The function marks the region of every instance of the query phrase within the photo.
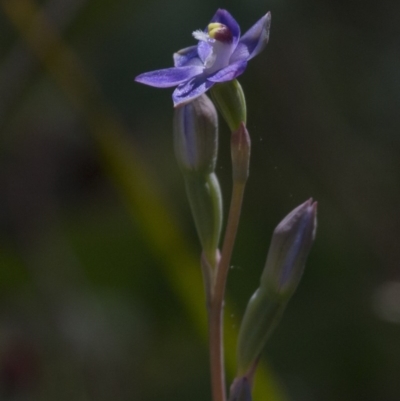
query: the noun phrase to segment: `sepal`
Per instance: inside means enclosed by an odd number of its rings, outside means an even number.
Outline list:
[[[214,85],[211,90],[212,96],[215,103],[232,132],[233,131],[237,130],[242,122],[246,125],[246,120],[247,116],[245,96],[240,83],[236,80],[226,82],[222,82]]]

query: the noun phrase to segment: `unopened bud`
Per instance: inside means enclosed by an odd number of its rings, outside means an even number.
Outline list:
[[[218,116],[214,105],[206,95],[202,95],[189,103],[175,109],[173,129],[174,127],[174,142],[175,154],[179,165],[183,172],[191,172],[203,174],[211,174],[215,169],[218,146]]]
[[[242,122],[246,125],[246,118],[247,114],[246,109],[246,103],[244,93],[239,82],[236,79],[231,81],[215,84],[211,89],[212,96],[218,108],[232,132],[237,130]]]
[[[275,229],[273,235],[267,258],[266,264],[261,279],[261,287],[265,289],[274,298],[284,300],[288,300],[292,295],[297,287],[303,273],[306,260],[311,249],[315,236],[317,222],[316,219],[317,203],[310,199],[290,212]]]
[[[246,375],[254,366],[267,340],[279,322],[286,305],[286,303],[280,303],[270,298],[264,289],[258,288],[249,301],[240,327],[237,350],[238,370],[238,375]]]
[[[216,175],[213,173],[208,175],[188,174],[184,174],[186,190],[192,213],[197,231],[202,247],[204,253],[210,266],[215,267],[218,255],[218,247],[222,224],[222,198],[219,183]]]
[[[316,225],[316,202],[310,199],[290,212],[275,229],[267,258],[266,265],[262,274],[260,286],[252,296],[247,306],[240,328],[237,353],[238,357],[238,372],[239,376],[248,374],[254,370],[259,356],[268,338],[278,324],[288,302],[299,282],[304,269],[305,263],[315,237]]]
[[[230,388],[230,395],[228,401],[252,401],[251,391],[251,387],[248,378],[244,376],[242,377],[236,378],[233,382]]]

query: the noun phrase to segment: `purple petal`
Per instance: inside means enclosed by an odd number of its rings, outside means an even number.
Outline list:
[[[197,45],[193,46],[191,46],[180,50],[177,52],[173,54],[174,66],[177,67],[189,66],[192,65],[201,66],[202,64],[201,60],[199,58],[197,50]]]
[[[238,41],[239,41],[240,33],[240,28],[237,22],[236,21],[228,11],[223,9],[218,9],[218,10],[211,20],[211,22],[218,22],[223,24],[227,26],[230,30],[233,36],[233,43],[235,47]]]
[[[234,79],[238,76],[243,73],[246,68],[247,64],[247,60],[243,60],[236,62],[226,67],[207,77],[207,81],[208,80],[215,83],[218,82],[222,82],[229,81]]]
[[[241,37],[239,42],[236,48],[231,57],[230,61],[233,62],[246,59],[249,60],[261,52],[264,48],[268,42],[269,38],[269,33],[271,21],[271,15],[269,11],[268,13],[257,22]]]
[[[198,45],[197,46],[197,51],[200,58],[203,63],[204,64],[206,60],[211,53],[212,51],[212,45],[204,41],[199,41]]]
[[[181,84],[176,88],[172,95],[175,107],[177,107],[187,103],[204,93],[210,88],[215,84],[215,83],[207,81],[205,75],[200,76],[196,77],[189,81]]]
[[[203,68],[198,66],[186,66],[182,67],[173,67],[171,68],[153,71],[141,74],[135,78],[135,81],[151,86],[161,88],[172,87],[180,84],[202,73]]]

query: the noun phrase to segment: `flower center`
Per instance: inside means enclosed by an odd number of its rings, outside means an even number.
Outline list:
[[[232,33],[226,25],[219,23],[210,23],[208,26],[208,33],[209,37],[218,41],[225,43],[231,43],[233,39]]]
[[[210,23],[207,28],[208,33],[198,30],[192,33],[195,39],[208,43],[211,48],[210,53],[204,61],[205,73],[209,75],[229,65],[229,60],[233,50],[233,37],[232,33],[228,27],[221,23]]]

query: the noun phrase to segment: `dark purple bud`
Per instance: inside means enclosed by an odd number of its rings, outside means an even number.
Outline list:
[[[273,298],[288,300],[295,290],[300,280],[304,270],[305,263],[314,240],[317,224],[316,219],[317,203],[310,199],[296,208],[284,218],[274,231],[265,266],[261,279],[261,287]]]
[[[229,400],[227,401],[252,401],[251,391],[251,387],[247,377],[243,376],[245,377],[240,377],[235,379],[232,384],[230,389],[230,393]]]
[[[218,119],[216,109],[211,101],[206,95],[202,95],[191,102],[187,104],[175,109],[174,118],[174,142],[175,154],[179,165],[183,171],[204,174],[208,174],[214,171],[216,162],[218,147]]]

